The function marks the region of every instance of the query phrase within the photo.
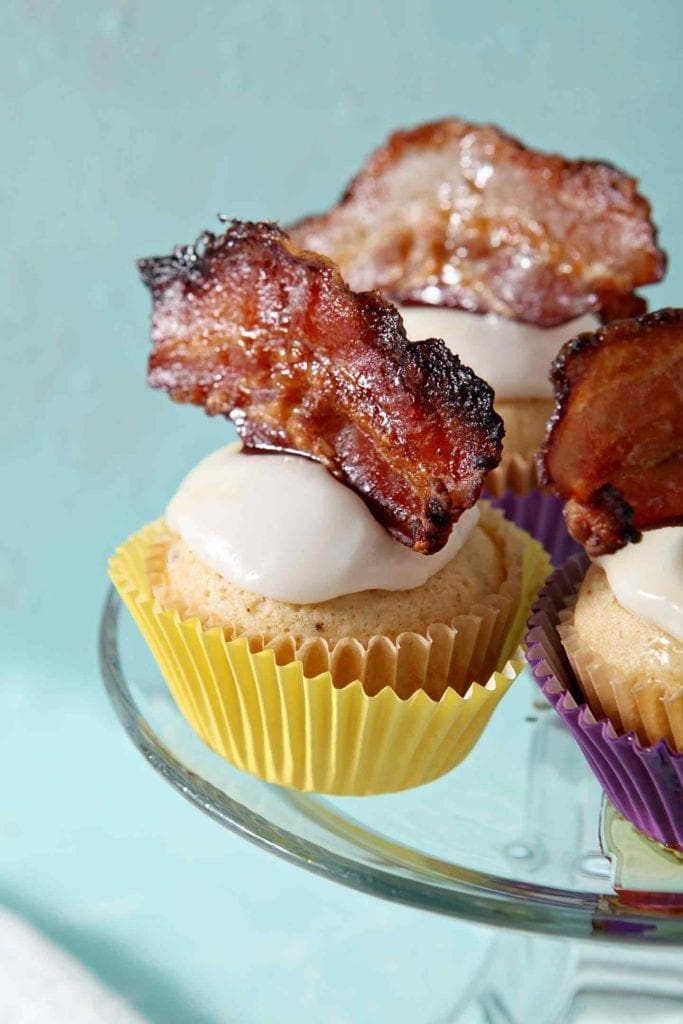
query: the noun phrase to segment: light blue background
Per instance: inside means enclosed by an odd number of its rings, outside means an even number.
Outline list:
[[[673,263],[667,282],[650,293],[654,305],[683,303],[679,266],[683,263],[683,6],[676,1],[640,2],[349,2],[116,3],[29,0],[5,6],[0,34],[0,79],[6,107],[2,140],[1,445],[0,607],[2,611],[0,898],[43,927],[158,1023],[432,1021],[450,1005],[488,942],[487,933],[344,891],[256,850],[202,817],[149,770],[123,735],[107,704],[96,668],[95,639],[108,554],[133,528],[158,515],[184,470],[228,435],[224,425],[145,389],[148,303],[133,266],[135,257],[163,252],[216,224],[215,213],[288,219],[329,205],[361,160],[392,128],[451,113],[496,122],[542,148],[610,159],[640,176]]]

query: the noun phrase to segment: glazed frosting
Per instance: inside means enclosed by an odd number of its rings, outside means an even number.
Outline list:
[[[636,616],[660,628],[676,640],[683,642],[683,527],[668,527],[645,532],[640,543],[627,545],[615,553],[599,557],[595,560],[604,570],[612,592],[621,606]]]
[[[463,513],[443,550],[428,556],[414,552],[392,538],[374,518],[361,498],[318,464],[303,457],[284,454],[243,454],[237,445],[226,446],[207,457],[185,478],[166,510],[166,521],[196,556],[238,588],[287,603],[310,604],[370,589],[403,590],[419,587],[452,559],[477,523],[480,514],[476,507]]]
[[[564,342],[582,332],[595,330],[599,325],[598,318],[587,314],[559,326],[546,328],[507,319],[492,313],[480,315],[457,309],[425,306],[399,306],[408,338],[413,341],[429,338],[442,338],[450,350],[492,386],[498,399],[552,398],[553,392],[549,379],[550,366]]]

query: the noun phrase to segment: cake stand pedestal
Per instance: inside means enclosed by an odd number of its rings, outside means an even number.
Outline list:
[[[528,671],[519,677],[468,759],[445,777],[419,789],[385,796],[358,798],[321,797],[269,785],[227,764],[202,744],[179,713],[143,641],[111,591],[102,616],[100,646],[102,673],[114,708],[138,750],[167,781],[218,823],[291,862],[342,884],[385,899],[491,926],[498,930],[480,972],[470,985],[468,999],[431,1024],[596,1024],[683,1021],[683,860],[643,839],[608,806],[578,747],[539,693]]]
[[[429,1024],[614,1024],[678,1024],[683,1018],[683,989],[682,956],[674,951],[616,948],[611,944],[595,948],[594,944],[503,932],[493,941],[484,969],[472,982],[470,998],[464,1004]]]

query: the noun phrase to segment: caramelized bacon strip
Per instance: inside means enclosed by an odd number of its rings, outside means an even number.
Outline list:
[[[276,225],[233,222],[222,237],[206,234],[198,247],[179,248],[172,256],[139,261],[141,276],[153,294],[152,351],[149,363],[149,384],[166,390],[174,400],[202,405],[208,413],[231,416],[247,448],[292,450],[316,458],[364,499],[376,517],[397,540],[427,555],[444,546],[454,522],[478,497],[485,474],[499,463],[503,431],[500,419],[493,411],[491,389],[437,340],[409,344],[398,312],[376,293],[356,294],[346,285],[333,263],[319,255],[298,251]]]
[[[567,502],[564,513],[570,533],[593,556],[610,553],[630,542],[640,540],[643,529],[683,523],[683,309],[665,309],[640,318],[615,322],[593,333],[582,334],[566,343],[552,366],[551,375],[557,404],[539,458],[539,477]]]
[[[531,150],[493,126],[478,126],[450,119],[395,133],[374,153],[349,186],[340,203],[328,213],[306,219],[288,230],[295,245],[329,255],[354,290],[379,289],[394,301],[454,307],[481,313],[490,312],[542,326],[561,324],[588,312],[602,313],[603,321],[645,312],[645,302],[634,294],[634,288],[660,280],[665,270],[665,255],[657,246],[649,202],[638,193],[635,180],[606,163],[568,159]]]

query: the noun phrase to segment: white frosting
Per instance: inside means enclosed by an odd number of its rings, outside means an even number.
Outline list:
[[[564,342],[582,332],[596,330],[600,321],[592,315],[585,315],[559,326],[546,328],[507,319],[496,314],[479,315],[456,309],[425,306],[398,306],[408,337],[412,342],[428,338],[442,338],[450,350],[459,356],[461,361],[491,385],[498,399],[552,398],[553,390],[548,378],[551,364]]]
[[[242,454],[237,446],[227,446],[210,455],[188,474],[166,510],[166,520],[171,529],[178,533],[194,554],[238,588],[288,603],[308,604],[370,589],[401,590],[418,588],[454,557],[479,519],[477,507],[463,513],[444,548],[430,557],[414,552],[392,538],[374,518],[360,497],[333,477],[321,465],[303,457],[280,454]]]
[[[683,642],[683,527],[668,527],[645,532],[640,543],[627,545],[615,553],[599,557],[595,560],[605,571],[611,590],[621,606],[638,617],[658,627],[679,641]]]

